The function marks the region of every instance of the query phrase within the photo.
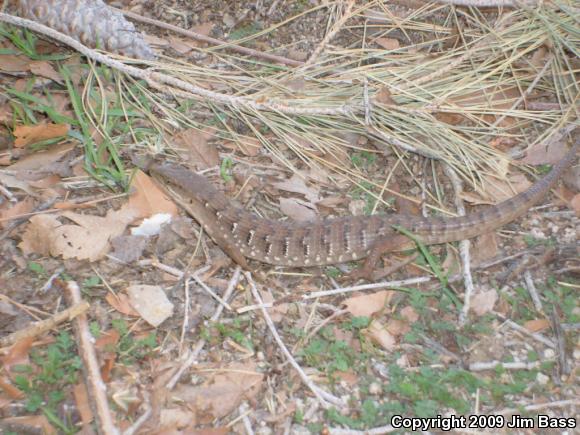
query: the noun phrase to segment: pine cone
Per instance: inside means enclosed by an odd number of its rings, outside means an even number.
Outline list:
[[[88,46],[94,48],[99,48],[131,57],[143,59],[152,59],[156,56],[153,51],[144,40],[142,34],[137,32],[133,24],[125,19],[122,14],[109,8],[102,0],[16,0],[18,14],[22,17],[38,22],[76,39]]]

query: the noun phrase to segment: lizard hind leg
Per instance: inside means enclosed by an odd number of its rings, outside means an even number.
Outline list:
[[[369,281],[373,281],[381,278],[386,275],[380,271],[378,276],[375,274],[376,266],[378,262],[384,253],[400,250],[405,246],[409,244],[409,238],[403,235],[396,235],[390,232],[390,234],[377,238],[372,245],[370,253],[361,267],[352,271],[347,277],[354,280],[363,279]]]

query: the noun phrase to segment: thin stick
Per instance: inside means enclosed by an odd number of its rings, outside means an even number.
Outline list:
[[[0,21],[26,28],[45,35],[71,47],[88,58],[134,77],[145,81],[152,87],[163,90],[166,84],[189,93],[193,96],[197,96],[216,104],[220,104],[257,111],[278,111],[286,114],[297,115],[335,115],[350,116],[354,113],[364,110],[363,106],[357,107],[352,107],[344,105],[332,108],[316,107],[311,108],[298,106],[294,107],[289,106],[281,101],[272,100],[271,102],[262,103],[250,98],[244,97],[225,95],[193,85],[180,79],[150,70],[145,70],[126,64],[107,55],[98,52],[82,44],[69,36],[36,22],[0,12]],[[167,93],[171,96],[176,92],[172,91]]]
[[[329,428],[327,432],[331,435],[379,435],[389,433],[402,430],[399,428],[395,428],[390,425],[380,427],[374,428],[362,431],[348,429],[336,428]]]
[[[313,52],[307,61],[305,62],[304,67],[309,66],[313,64],[318,58],[320,54],[328,44],[344,26],[347,20],[351,18],[351,12],[355,2],[354,0],[349,0],[344,11],[341,18],[334,24],[332,28],[325,36]]]
[[[97,420],[97,424],[100,429],[101,433],[114,435],[119,433],[118,429],[115,427],[108,403],[106,391],[106,385],[101,378],[99,362],[98,363],[95,349],[93,345],[94,341],[93,337],[89,329],[87,315],[83,313],[77,316],[74,323],[74,328],[77,336],[80,355],[83,361],[83,365],[85,374],[85,380],[91,401],[94,408],[94,414]],[[77,305],[83,302],[78,284],[72,280],[65,283],[61,281],[56,281],[60,283],[61,287],[67,290],[66,295],[69,302]]]
[[[506,322],[504,323],[513,329],[536,340],[553,349],[557,346],[550,340],[542,335],[538,333],[531,332],[525,328],[521,326],[509,319],[508,319],[501,314],[496,312],[493,313]]]
[[[85,313],[88,309],[90,305],[85,301],[83,301],[57,313],[50,318],[35,322],[23,329],[10,334],[4,337],[0,338],[0,347],[4,347],[9,346],[25,338],[36,337],[54,328],[59,324],[70,321],[79,315]]]
[[[521,4],[524,4],[528,6],[535,6],[538,2],[534,0],[529,0],[522,2],[515,0],[433,0],[437,3],[449,4],[457,6],[485,8],[490,7],[496,7],[513,8],[517,7]]]
[[[340,398],[336,397],[317,386],[311,380],[296,361],[280,337],[274,324],[266,309],[262,308],[261,310],[265,321],[276,342],[288,361],[297,372],[304,383],[314,394],[323,406],[327,409],[333,405],[343,408],[347,405]],[[252,293],[258,304],[263,304],[263,301],[256,287],[250,272],[245,272],[244,274],[250,286]]]
[[[524,278],[525,286],[528,291],[533,302],[535,308],[537,312],[543,313],[543,305],[539,296],[532,277],[530,271],[526,270],[524,273]]]
[[[249,55],[256,58],[260,58],[295,67],[303,65],[303,62],[290,59],[284,57],[258,51],[253,49],[230,43],[191,31],[182,28],[174,25],[146,17],[130,11],[109,7],[112,9],[119,12],[128,17],[136,21],[157,26],[157,27],[172,31],[196,40],[215,45],[219,48],[223,48],[230,49],[237,52]]]
[[[389,281],[382,282],[335,289],[322,291],[313,292],[302,296],[303,301],[304,300],[346,293],[367,290],[373,290],[381,288],[394,288],[427,282],[432,279],[429,277],[418,277],[405,280]]]
[[[483,371],[492,370],[498,367],[508,370],[532,370],[541,367],[542,364],[549,360],[541,360],[543,361],[525,362],[510,362],[510,363],[499,361],[480,362],[469,364],[469,371]]]
[[[567,406],[576,406],[580,405],[580,399],[571,399],[569,400],[564,400],[526,406],[522,408],[507,408],[496,413],[502,415],[508,415],[517,413],[521,413],[522,410],[527,411],[535,411],[545,409],[555,408],[559,408]]]
[[[462,240],[460,243],[460,253],[462,268],[462,273],[465,290],[463,306],[459,315],[459,325],[461,326],[465,325],[469,314],[471,298],[475,290],[474,288],[473,279],[471,272],[470,247],[470,240]],[[444,170],[452,184],[454,192],[454,200],[458,216],[465,216],[466,212],[464,204],[461,199],[461,195],[463,191],[463,185],[461,180],[450,165],[444,164]]]
[[[173,389],[185,371],[195,362],[206,343],[205,339],[201,339],[196,345],[194,349],[165,386],[170,390]],[[226,301],[230,298],[239,281],[241,272],[241,268],[238,266],[235,271],[225,292],[222,298]],[[223,305],[218,305],[215,312],[210,319],[210,322],[215,322],[220,317],[224,307]]]

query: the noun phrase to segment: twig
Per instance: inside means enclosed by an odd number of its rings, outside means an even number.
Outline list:
[[[313,292],[302,296],[302,299],[305,300],[322,297],[365,290],[373,290],[381,288],[394,288],[416,284],[427,282],[432,279],[429,277],[418,277],[405,280],[378,282],[380,283],[365,284],[356,286],[340,288],[329,290]]]
[[[540,71],[532,82],[518,99],[514,103],[509,110],[510,112],[516,110],[521,103],[530,95],[551,64],[554,59],[554,56],[550,54],[548,59]],[[492,125],[494,127],[498,126],[509,114],[505,113],[496,119]]]
[[[542,360],[544,361],[524,362],[510,362],[510,363],[499,361],[481,362],[473,363],[469,365],[469,371],[481,371],[492,370],[497,367],[501,367],[507,370],[532,370],[542,366],[542,364],[549,360]]]
[[[52,286],[55,279],[58,278],[61,273],[65,270],[64,267],[60,267],[50,276],[42,287],[40,291],[44,293],[45,292],[49,290]]]
[[[238,411],[242,420],[245,431],[247,435],[254,435],[254,433],[249,417],[248,419],[248,414],[251,412],[247,404],[244,402],[239,406]]]
[[[542,335],[538,333],[531,332],[525,328],[521,326],[499,313],[495,312],[494,314],[501,318],[505,323],[507,325],[513,329],[523,334],[533,338],[537,341],[542,343],[547,346],[553,349],[557,346],[550,340]]]
[[[528,291],[533,302],[535,308],[537,312],[543,313],[543,305],[539,296],[532,277],[530,271],[526,270],[524,273],[524,278],[525,286]]]
[[[166,385],[169,390],[173,389],[185,371],[195,362],[206,343],[205,339],[201,339],[196,345],[194,349],[172,377]],[[238,265],[222,298],[226,301],[230,298],[238,283],[240,278],[241,268]],[[218,305],[215,312],[210,319],[211,322],[214,322],[220,317],[224,307],[223,305]]]
[[[87,316],[84,313],[77,316],[74,324],[74,328],[77,336],[79,349],[83,363],[87,388],[91,402],[94,408],[93,410],[99,428],[102,433],[114,435],[119,433],[118,429],[115,427],[108,403],[106,392],[106,385],[101,378],[99,362],[98,363],[95,349],[93,345],[94,341],[89,329]],[[77,283],[73,281],[64,282],[57,281],[62,288],[66,290],[66,295],[69,302],[77,305],[82,303],[82,299],[79,287]]]
[[[233,311],[233,310],[229,304],[222,298],[218,295],[208,286],[204,283],[198,275],[198,272],[194,272],[191,276],[202,288],[229,311]]]
[[[550,318],[556,341],[557,346],[558,368],[557,378],[560,380],[561,374],[568,375],[571,373],[571,368],[567,357],[568,353],[566,347],[565,338],[560,319],[557,312],[554,306],[550,314]]]
[[[179,355],[182,355],[183,351],[183,346],[188,325],[189,325],[189,312],[191,308],[190,305],[190,291],[189,280],[185,280],[184,285],[185,300],[184,301],[184,313],[179,344]]]
[[[141,427],[145,424],[152,414],[152,410],[149,398],[149,394],[144,394],[143,402],[143,406],[146,407],[144,411],[134,423],[127,429],[123,433],[123,435],[133,435],[137,433]]]
[[[184,29],[180,27],[143,16],[133,12],[111,7],[111,8],[136,21],[157,26],[157,27],[172,31],[196,40],[218,46],[213,49],[225,48],[255,57],[264,59],[289,66],[295,67],[303,65],[303,62],[290,59],[284,57],[262,52],[249,48],[227,42],[191,31]]]
[[[471,272],[470,247],[470,240],[462,240],[460,243],[460,254],[462,266],[462,273],[465,289],[463,306],[459,315],[459,325],[461,326],[465,325],[469,314],[471,298],[475,290],[474,289],[473,278]],[[454,200],[458,216],[466,216],[466,211],[461,196],[463,189],[462,181],[450,165],[444,164],[444,170],[452,184],[454,192]]]
[[[280,101],[273,100],[266,103],[262,103],[247,97],[225,95],[193,85],[180,79],[150,70],[144,70],[126,64],[107,55],[98,52],[84,45],[72,38],[53,29],[36,22],[0,12],[0,21],[26,28],[45,35],[71,47],[88,58],[134,77],[145,81],[151,86],[157,89],[164,90],[171,96],[175,94],[174,90],[168,91],[163,85],[169,85],[191,94],[190,97],[197,96],[216,104],[220,104],[257,111],[271,111],[294,115],[335,115],[350,116],[354,113],[362,111],[364,107],[352,107],[344,105],[335,108],[290,106]]]
[[[535,6],[539,1],[531,0],[523,1],[521,2],[517,0],[433,0],[437,3],[449,4],[457,6],[486,8],[487,7],[497,7],[514,8],[519,6],[523,3],[529,6]]]
[[[13,216],[5,218],[0,218],[0,222],[11,221],[5,228],[0,235],[0,241],[5,239],[15,228],[27,221],[27,217],[37,214],[42,213],[47,213],[53,205],[57,198],[51,198],[36,208],[34,212]]]
[[[50,318],[35,322],[23,329],[10,334],[4,337],[0,338],[0,347],[4,347],[9,346],[25,338],[34,337],[38,336],[54,328],[58,325],[73,319],[79,315],[84,313],[88,310],[89,306],[88,302],[83,301],[55,314]]]
[[[385,426],[379,427],[361,431],[349,429],[335,428],[328,428],[328,433],[331,435],[378,435],[390,433],[397,431],[401,431],[401,428],[395,428],[389,424]]]
[[[276,342],[288,361],[297,372],[304,383],[314,394],[323,406],[327,409],[333,405],[343,408],[346,404],[341,399],[330,394],[314,384],[296,361],[280,337],[274,324],[266,309],[262,308],[262,314],[267,325]],[[244,274],[250,286],[253,296],[259,304],[263,304],[263,301],[256,287],[250,272],[245,272]]]
[[[569,400],[565,400],[557,401],[546,403],[531,405],[515,408],[507,408],[498,412],[497,414],[502,415],[508,415],[517,413],[519,414],[523,411],[535,411],[545,409],[555,408],[559,408],[567,406],[575,406],[580,405],[580,399],[571,399]]]
[[[304,64],[304,68],[305,67],[311,66],[318,58],[320,54],[327,45],[336,35],[342,28],[345,24],[348,19],[351,18],[351,11],[355,3],[355,0],[349,0],[345,8],[344,12],[342,16],[334,25],[331,30],[327,33],[323,39],[318,45],[309,58]]]

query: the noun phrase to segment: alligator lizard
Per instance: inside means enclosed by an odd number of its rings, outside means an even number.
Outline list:
[[[295,267],[327,265],[368,258],[363,267],[358,273],[359,277],[370,277],[376,262],[384,252],[406,249],[413,244],[410,240],[397,231],[395,227],[404,227],[425,244],[436,244],[461,240],[477,236],[497,228],[515,219],[526,212],[530,207],[543,198],[566,169],[574,162],[580,140],[580,135],[576,135],[575,143],[562,160],[555,164],[551,172],[534,184],[527,190],[499,204],[465,216],[455,217],[422,217],[400,214],[382,214],[367,216],[351,216],[308,222],[288,222],[265,219],[249,212],[228,198],[214,187],[206,178],[180,166],[152,161],[144,168],[161,180],[168,193],[198,221],[213,240],[233,259],[243,267],[248,268],[247,258],[274,265]]]

